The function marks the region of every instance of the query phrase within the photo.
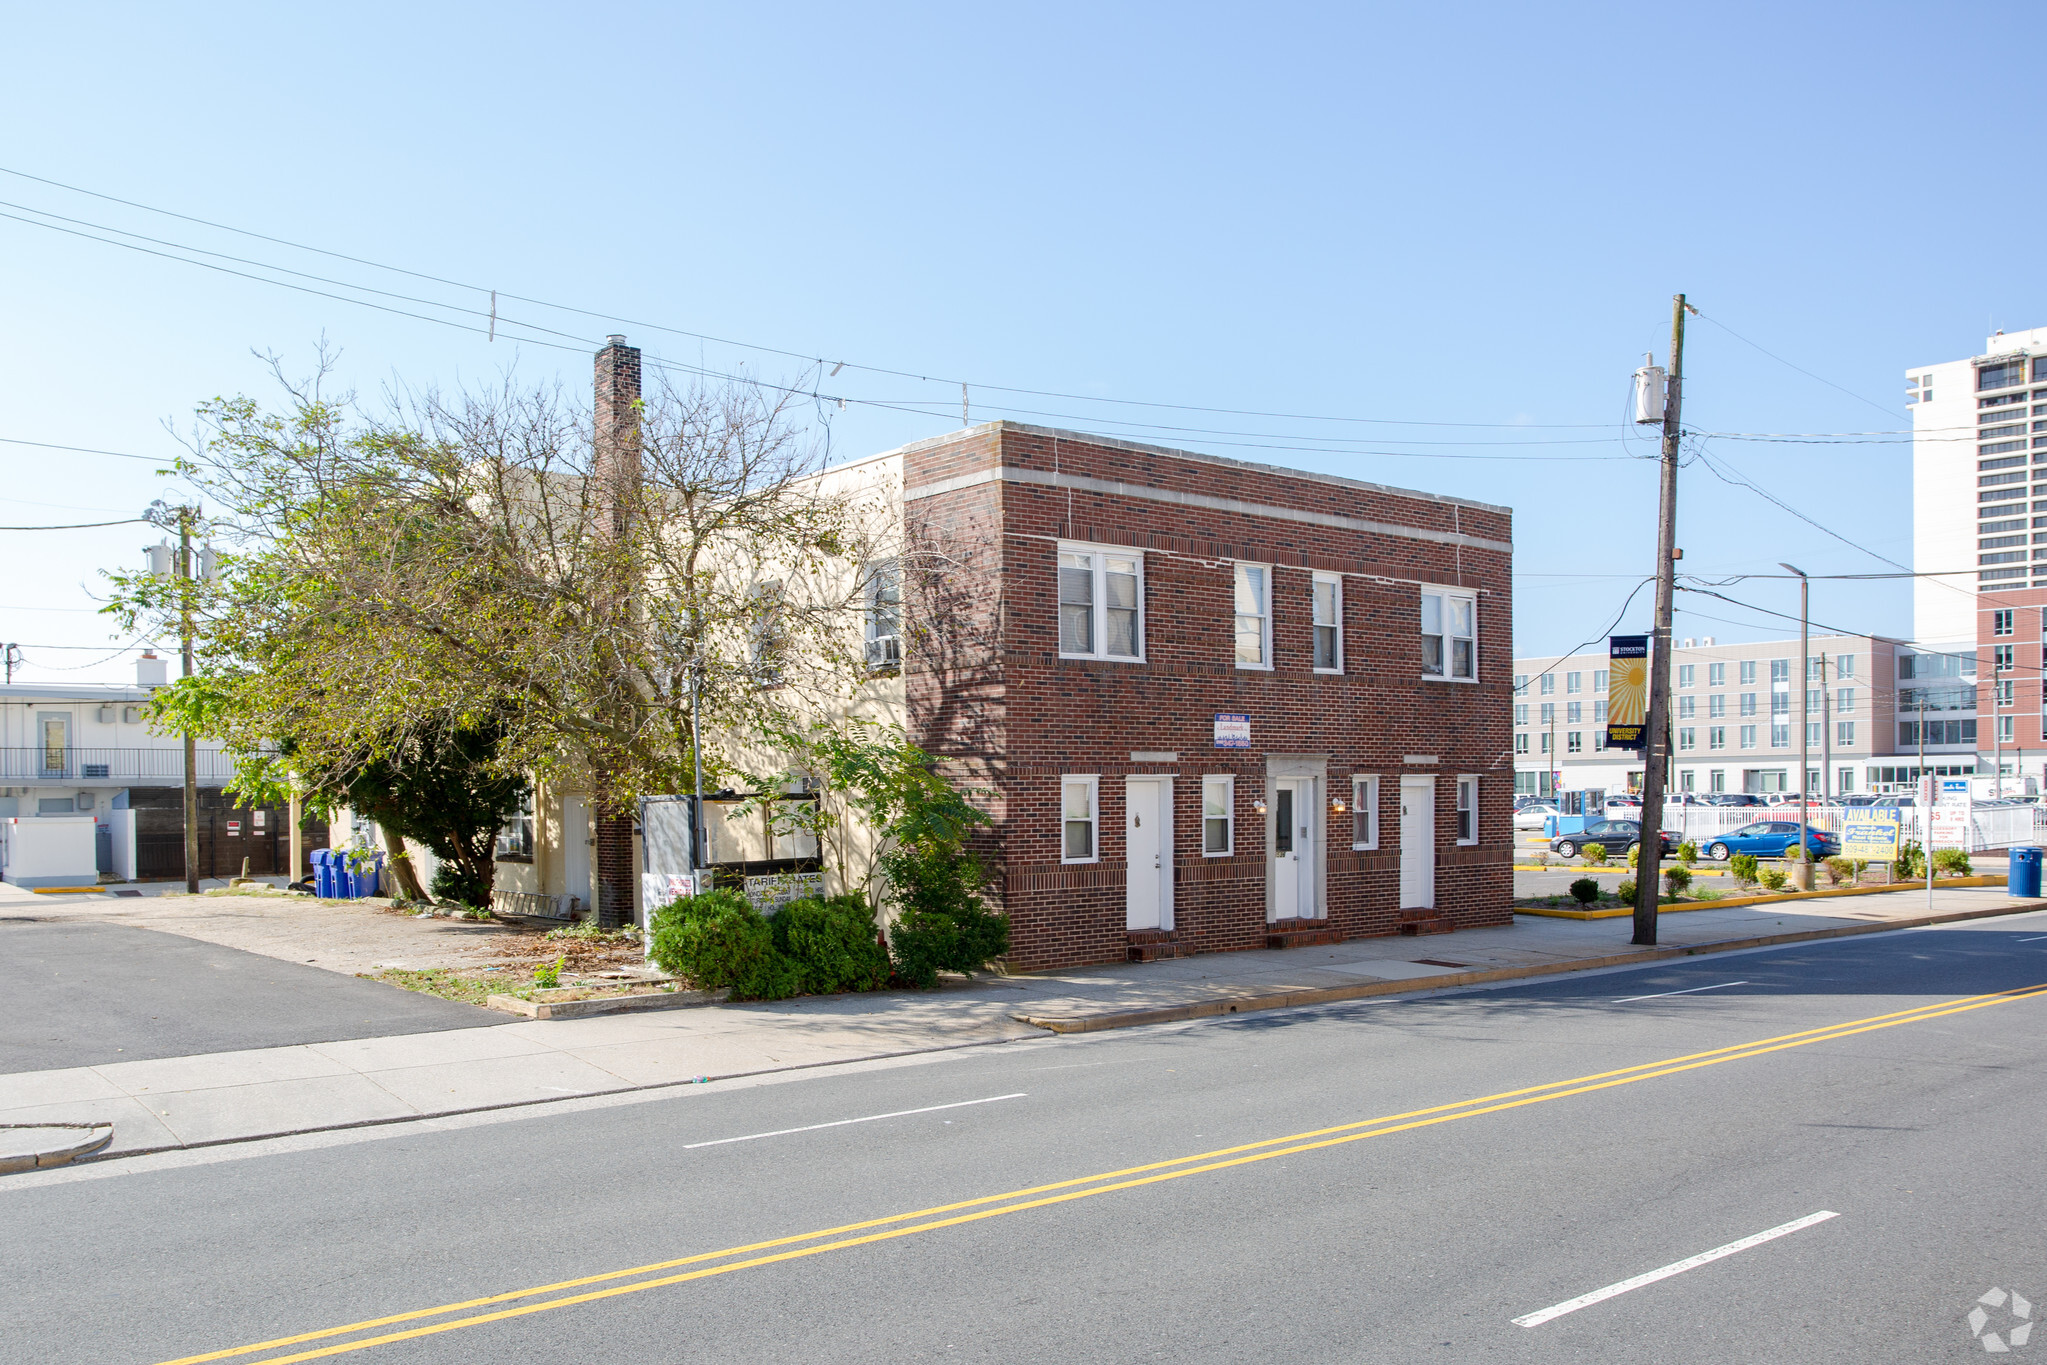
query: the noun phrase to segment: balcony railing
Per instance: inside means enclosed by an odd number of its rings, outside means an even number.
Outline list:
[[[0,748],[0,783],[15,784],[55,783],[180,784],[184,778],[182,747],[132,748],[70,746],[60,751],[37,747]],[[222,750],[201,747],[197,752],[195,766],[199,783],[218,786],[233,776],[233,762]]]

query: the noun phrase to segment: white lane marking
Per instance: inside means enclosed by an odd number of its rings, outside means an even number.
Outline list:
[[[1016,1092],[1011,1094],[875,1115],[834,1121],[795,1128],[744,1135],[682,1145],[685,1150],[772,1137],[932,1112],[1026,1097],[1027,1092]]]
[[[1837,1212],[1824,1210],[1608,1286],[1542,1310],[1512,1319],[1515,1325],[1531,1328],[1577,1310],[1606,1300],[1839,1216]]]
[[[2016,940],[2015,942],[2020,943],[2039,941],[2043,938],[2047,938],[2047,935],[2043,935]]]
[[[1749,984],[1746,980],[1726,983],[1623,998],[1614,1003],[1628,1003],[1634,1001],[1720,989]]]

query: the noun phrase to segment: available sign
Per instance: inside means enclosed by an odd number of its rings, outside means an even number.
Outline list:
[[[1214,717],[1214,747],[1248,749],[1251,744],[1251,727],[1249,714],[1218,713]]]
[[[1649,686],[1648,679],[1649,637],[1642,635],[1610,636],[1609,649],[1610,663],[1608,688],[1606,744],[1608,748],[1640,750],[1645,747],[1646,718]]]
[[[1895,819],[1870,818],[1866,819],[1844,819],[1841,840],[1842,856],[1852,859],[1862,859],[1872,862],[1895,862],[1899,832],[1899,822]]]

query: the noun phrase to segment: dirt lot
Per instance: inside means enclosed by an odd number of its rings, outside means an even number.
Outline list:
[[[562,959],[561,981],[564,985],[642,966],[644,961],[636,941],[547,936],[562,926],[541,922],[469,921],[442,916],[422,917],[377,898],[358,901],[324,901],[284,895],[203,893],[199,896],[159,895],[129,899],[47,897],[19,912],[41,921],[110,923],[168,933],[351,975],[376,977],[413,988],[480,1002],[483,994],[532,985],[534,968]]]

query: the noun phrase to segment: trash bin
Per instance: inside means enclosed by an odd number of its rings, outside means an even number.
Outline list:
[[[328,849],[314,849],[310,853],[315,896],[325,899],[336,898],[338,894],[335,884],[334,854]]]
[[[2041,896],[2043,850],[2036,846],[2017,846],[2009,850],[2008,896],[2020,898],[2037,898]]]

